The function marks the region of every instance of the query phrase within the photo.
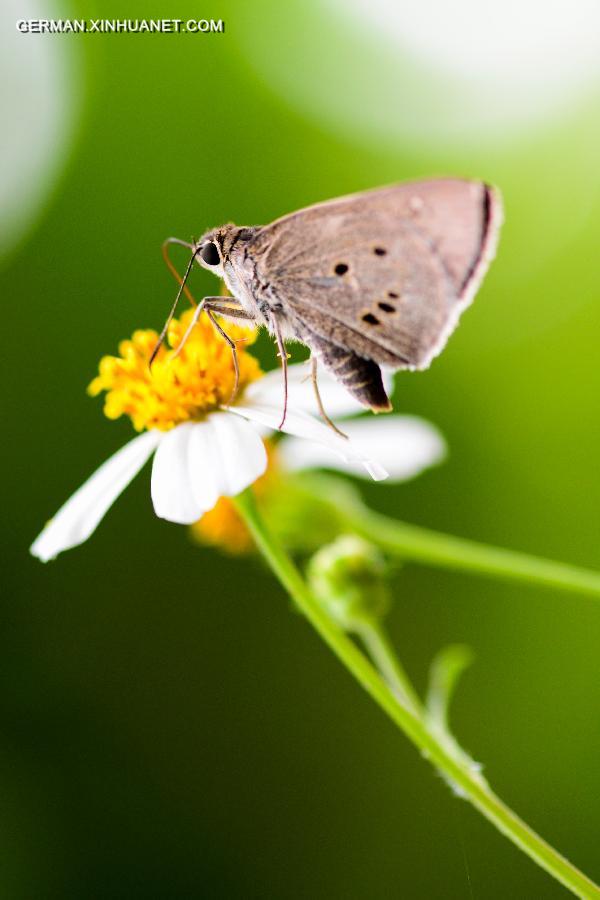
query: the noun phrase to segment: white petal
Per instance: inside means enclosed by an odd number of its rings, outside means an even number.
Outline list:
[[[301,410],[288,409],[284,425],[281,430],[286,433],[297,436],[307,442],[315,442],[332,451],[345,461],[355,461],[363,466],[374,480],[384,480],[387,476],[386,470],[377,460],[366,454],[350,440],[340,437],[328,426]],[[282,408],[280,404],[259,403],[255,400],[243,406],[239,404],[229,408],[231,412],[277,431],[282,415]]]
[[[157,450],[153,461],[151,483],[151,496],[156,515],[174,522],[189,523],[198,519],[202,511],[202,505],[197,502],[192,494],[189,471],[190,440],[196,424],[189,422],[177,426],[166,434]],[[205,423],[198,423],[200,427]]]
[[[192,518],[185,518],[185,509],[183,506],[184,519],[173,518],[169,516],[164,516],[172,521],[194,522],[206,511],[213,508],[220,496],[218,472],[220,467],[220,449],[216,440],[211,417],[204,421],[192,424],[190,428],[187,455],[187,471],[182,474],[187,480],[184,490],[192,504],[190,510]]]
[[[194,523],[203,513],[213,508],[220,496],[234,496],[254,482],[266,470],[267,458],[263,442],[255,429],[247,422],[226,412],[213,413],[203,422],[183,423],[167,433],[157,451],[154,461],[152,475],[152,498],[156,514],[165,519],[182,524]]]
[[[268,460],[264,444],[255,427],[244,419],[225,413],[219,413],[211,416],[210,420],[219,446],[220,476],[219,489],[222,496],[235,496],[251,484],[265,472]]]
[[[318,369],[318,385],[323,405],[328,415],[332,418],[347,416],[364,412],[366,408],[356,401],[333,375],[320,365]],[[309,363],[300,363],[288,366],[288,408],[295,410],[299,409],[315,414],[319,413],[311,379],[311,372]],[[283,376],[280,368],[271,371],[247,387],[243,398],[245,402],[273,405],[278,404],[283,408],[284,393]],[[384,387],[389,394],[393,389],[393,372],[383,372]]]
[[[67,501],[46,526],[30,548],[30,552],[44,562],[54,558],[61,552],[84,542],[93,532],[107,511],[124,489],[143,466],[161,440],[162,434],[156,431],[150,431],[137,436],[106,461]]]
[[[368,417],[344,423],[343,427],[353,445],[360,454],[377,459],[388,472],[393,481],[405,481],[415,476],[425,469],[442,461],[445,455],[446,447],[443,437],[437,429],[429,423],[416,417],[404,416],[388,416],[384,417]],[[354,461],[341,466],[338,457],[327,447],[293,437],[281,441],[278,448],[284,466],[292,470],[312,468],[330,468],[343,469],[364,477],[364,469]]]

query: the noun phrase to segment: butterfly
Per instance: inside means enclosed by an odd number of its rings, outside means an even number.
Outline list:
[[[204,311],[232,349],[236,369],[235,345],[215,316],[247,321],[266,327],[275,337],[282,362],[285,388],[282,425],[287,407],[287,339],[299,341],[311,350],[313,382],[320,411],[331,426],[318,394],[317,360],[364,406],[376,412],[391,410],[380,368],[422,370],[441,352],[464,310],[472,300],[495,252],[503,211],[499,191],[480,181],[446,178],[403,183],[362,192],[316,204],[279,218],[267,226],[224,225],[207,232],[194,244],[170,237],[163,246],[166,259],[181,285],[156,349],[161,345],[183,289],[195,261],[224,280],[231,296],[205,297],[197,306],[190,330]],[[170,263],[166,248],[174,242],[193,250],[183,279]]]

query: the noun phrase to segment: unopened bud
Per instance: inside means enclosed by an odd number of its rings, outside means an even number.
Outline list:
[[[307,574],[311,590],[335,622],[346,631],[357,631],[366,622],[383,616],[389,611],[390,599],[386,578],[388,569],[385,559],[376,547],[354,535],[344,535],[319,550],[310,561]]]

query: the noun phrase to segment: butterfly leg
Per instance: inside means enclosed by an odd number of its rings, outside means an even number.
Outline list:
[[[198,321],[201,314],[204,310],[206,301],[213,298],[203,298],[196,307],[191,321],[173,355],[172,360],[178,357],[186,343],[190,335]]]
[[[390,411],[392,407],[384,388],[380,367],[372,360],[361,357],[352,351],[348,350],[322,338],[314,333],[305,330],[302,334],[303,339],[313,352],[317,354],[321,362],[358,402],[376,412],[385,412]]]
[[[234,298],[228,298],[216,300],[213,298],[206,298],[204,308],[211,323],[223,339],[229,346],[231,350],[235,375],[234,387],[229,400],[229,405],[234,401],[239,389],[239,379],[240,375],[236,344],[234,340],[225,332],[215,317],[215,313],[228,316],[233,319],[246,320],[252,320],[252,316],[241,307]]]
[[[316,400],[319,411],[326,424],[336,433],[340,436],[347,439],[348,436],[338,428],[325,411],[319,389],[317,378],[317,368],[318,364],[316,355],[311,355],[310,359],[311,363],[311,379]]]
[[[237,350],[235,342],[224,330],[220,325],[216,319],[213,312],[210,308],[206,308],[207,315],[210,321],[213,326],[229,346],[231,350],[235,376],[234,385],[229,400],[229,405],[234,401],[238,393],[240,376]]]
[[[272,317],[272,325],[275,336],[278,349],[278,354],[281,360],[284,385],[284,401],[282,418],[278,428],[281,430],[285,422],[287,414],[288,398],[288,357],[282,333],[278,322],[275,316]]]
[[[228,317],[234,320],[239,320],[254,321],[254,317],[243,309],[234,298],[226,296],[217,298],[206,298],[206,304],[205,308],[210,310],[214,313]]]

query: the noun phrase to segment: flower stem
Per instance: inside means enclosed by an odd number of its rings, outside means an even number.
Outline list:
[[[355,492],[346,491],[338,478],[311,474],[303,477],[303,490],[320,503],[329,497],[341,529],[349,530],[371,541],[390,554],[405,561],[411,561],[435,567],[481,574],[512,582],[530,583],[600,598],[600,572],[458,537],[393,519],[372,510],[363,503]]]
[[[362,641],[375,665],[398,698],[416,714],[421,716],[423,712],[422,704],[402,664],[394,651],[387,634],[378,621],[374,620],[363,623],[357,631],[357,635]]]
[[[308,620],[342,663],[378,705],[407,736],[423,754],[494,826],[548,873],[579,897],[600,899],[600,889],[581,872],[548,844],[495,795],[478,771],[453,754],[431,730],[422,715],[402,704],[354,642],[333,622],[310,592],[298,570],[284,549],[271,533],[256,506],[252,492],[249,488],[235,499],[237,508],[253,536],[258,547],[275,575]]]

